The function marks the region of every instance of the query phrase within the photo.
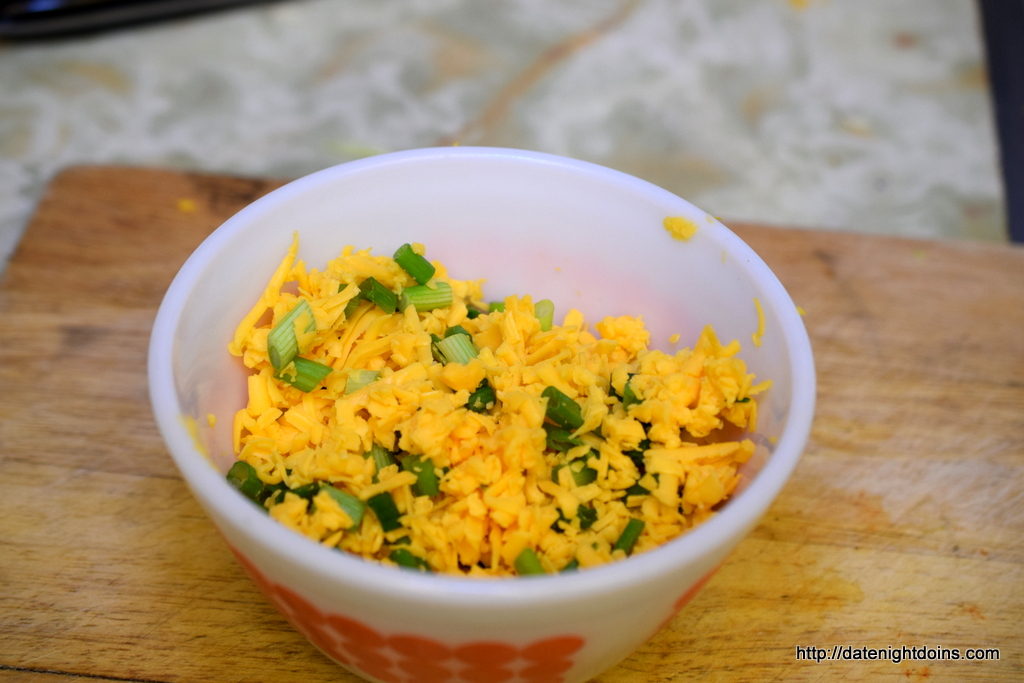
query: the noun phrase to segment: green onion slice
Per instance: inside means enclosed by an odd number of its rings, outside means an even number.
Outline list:
[[[488,312],[504,312],[506,308],[504,301],[495,301],[493,302],[489,302],[488,308]]]
[[[430,571],[431,569],[428,563],[423,559],[417,556],[405,548],[399,548],[392,551],[389,555],[389,559],[396,564],[403,567],[425,571]]]
[[[638,470],[641,476],[646,473],[646,465],[644,456],[644,452],[651,446],[650,440],[645,438],[638,444],[638,448],[634,450],[623,451],[623,454],[630,458],[634,463]]]
[[[550,529],[559,533],[564,533],[566,525],[570,524],[570,520],[566,517],[561,509],[558,509],[558,518],[550,525]]]
[[[530,548],[524,548],[516,558],[514,562],[515,569],[519,575],[523,575],[542,574],[546,573],[535,551]]]
[[[543,424],[546,434],[546,448],[553,451],[564,452],[576,446],[582,445],[582,440],[577,437],[572,437],[572,431],[558,427],[551,424]]]
[[[635,518],[631,518],[628,522],[613,546],[613,550],[622,550],[628,555],[631,553],[636,542],[644,529],[645,524],[642,520]]]
[[[565,394],[553,386],[547,386],[540,395],[547,399],[546,417],[557,426],[573,432],[583,425],[582,410],[578,404]]]
[[[651,494],[649,490],[639,484],[634,484],[625,490],[625,496],[631,496],[646,495]]]
[[[426,284],[433,276],[435,272],[435,267],[424,257],[413,250],[411,245],[407,243],[400,246],[394,253],[393,258],[396,262],[401,267],[421,285]]]
[[[372,458],[376,466],[376,472],[378,473],[386,467],[397,463],[392,453],[379,444],[373,443],[370,450],[363,456]]]
[[[296,356],[290,365],[280,372],[277,377],[303,392],[308,392],[320,386],[325,378],[333,371],[331,367],[312,360]]]
[[[646,472],[646,465],[643,451],[637,450],[631,450],[629,451],[623,451],[623,454],[630,458],[634,463],[642,477]]]
[[[638,397],[633,388],[630,379],[624,385],[622,399],[622,405],[624,409],[628,409],[632,405],[641,403],[641,399]]]
[[[289,490],[287,486],[282,482],[275,485],[270,485],[265,489],[264,496],[264,500],[269,499],[275,505],[283,502],[286,494]]]
[[[338,504],[347,515],[351,519],[353,523],[350,528],[356,528],[361,524],[366,508],[366,504],[357,497],[350,493],[341,490],[331,485],[325,485],[321,488],[328,493]]]
[[[386,313],[391,314],[397,310],[398,304],[398,298],[396,294],[371,276],[365,279],[360,285],[360,296],[376,305]]]
[[[264,492],[265,485],[258,475],[254,467],[243,461],[236,461],[229,470],[226,476],[229,483],[251,500],[257,503],[261,503],[265,497]]]
[[[385,491],[369,498],[366,503],[369,507],[376,515],[381,526],[384,531],[390,531],[401,527],[399,520],[400,514],[394,501],[390,493]]]
[[[486,378],[478,386],[469,396],[465,407],[469,410],[480,413],[484,412],[496,403],[497,400],[495,391]]]
[[[429,285],[423,284],[405,288],[402,292],[402,309],[411,304],[419,312],[429,311],[438,308],[443,308],[451,305],[454,299],[450,283],[439,281]]]
[[[361,295],[357,295],[347,302],[343,312],[345,320],[350,320],[364,300]]]
[[[344,392],[346,395],[353,393],[366,386],[378,379],[380,373],[376,371],[364,369],[358,369],[352,371],[347,378]]]
[[[544,299],[535,303],[534,308],[534,314],[540,323],[540,330],[547,331],[551,329],[553,323],[554,309],[554,303],[548,299]]]
[[[584,486],[594,482],[597,478],[597,471],[587,466],[582,461],[578,460],[568,464],[561,464],[555,465],[552,469],[552,479],[557,484],[560,470],[567,467],[576,486]]]
[[[594,482],[597,478],[597,471],[580,461],[576,461],[567,465],[577,486],[584,486]]]
[[[311,500],[320,490],[320,484],[312,481],[311,483],[303,485],[293,489],[286,489],[290,492],[298,496],[307,500]]]
[[[441,353],[437,345],[442,339],[441,337],[435,334],[431,334],[431,351],[433,359],[437,362],[443,364],[447,362],[445,357]]]
[[[304,299],[299,299],[297,304],[275,325],[269,334],[267,339],[269,360],[276,372],[285,368],[297,355],[300,351],[298,337],[296,332],[297,328],[306,333],[316,331],[316,322],[308,302]]]
[[[597,521],[598,514],[595,508],[581,505],[577,509],[577,518],[578,518],[581,530],[587,530]]]
[[[413,485],[414,492],[418,495],[435,496],[439,494],[439,480],[435,470],[434,464],[429,458],[413,456],[408,456],[401,459],[401,466],[403,470],[409,471],[416,475],[418,481]]]
[[[438,350],[444,358],[446,362],[467,363],[479,354],[469,335],[467,334],[455,334],[435,342]]]

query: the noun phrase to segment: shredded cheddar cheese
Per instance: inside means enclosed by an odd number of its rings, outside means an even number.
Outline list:
[[[361,298],[359,285],[370,277],[397,294],[417,284],[393,259],[348,247],[322,270],[308,269],[297,257],[297,237],[255,305],[239,324],[228,349],[249,369],[247,405],[234,415],[232,430],[236,454],[274,494],[262,501],[273,519],[323,544],[390,564],[399,550],[434,571],[474,576],[515,575],[516,558],[525,551],[535,552],[544,571],[592,567],[627,555],[617,541],[632,518],[644,522],[632,553],[653,549],[708,519],[737,486],[740,466],[752,456],[755,444],[743,434],[756,428],[757,405],[753,397],[770,386],[748,373],[736,341],[723,345],[708,326],[692,346],[671,354],[648,348],[650,336],[640,316],[608,317],[589,328],[582,313],[574,309],[543,331],[530,296],[509,296],[489,313],[480,281],[458,281],[438,262],[431,283],[449,283],[454,297],[450,305],[421,312],[411,305],[391,313]],[[330,368],[321,384],[303,392],[281,379],[268,358],[268,335],[301,299],[308,303],[316,326],[300,344],[301,356]],[[457,327],[469,336],[478,355],[463,364],[437,358],[434,344]],[[578,410],[578,428],[559,430],[553,425],[546,390],[561,392]],[[422,474],[409,463],[422,463],[437,491],[424,493]],[[475,392],[487,384],[494,397],[474,403]],[[391,521],[381,498],[393,501],[398,517]],[[386,453],[391,462],[380,463],[370,453]]]

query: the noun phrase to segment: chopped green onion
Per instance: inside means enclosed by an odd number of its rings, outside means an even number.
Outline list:
[[[737,399],[733,402],[738,403],[746,403],[751,401],[751,397],[748,397],[750,396],[739,399]]]
[[[579,563],[578,559],[574,558],[559,571],[566,572],[576,570],[579,568]]]
[[[623,454],[630,458],[634,463],[641,475],[645,474],[646,470],[646,465],[644,457],[644,452],[651,446],[649,439],[644,438],[638,445],[638,449],[634,450],[623,451]]]
[[[311,483],[300,486],[294,489],[288,489],[288,491],[298,496],[307,500],[311,500],[318,493],[320,488],[320,484],[312,481]]]
[[[386,467],[390,465],[396,464],[396,461],[391,453],[381,445],[373,443],[370,450],[363,456],[372,458],[376,466],[376,472],[378,473]]]
[[[425,560],[415,555],[406,548],[399,548],[392,551],[389,555],[389,559],[397,565],[408,568],[426,571],[430,571],[430,566]]]
[[[634,463],[642,477],[646,472],[646,464],[644,460],[643,452],[638,450],[633,450],[629,451],[624,451],[623,454],[630,458]]]
[[[631,554],[633,548],[644,528],[645,524],[642,520],[635,518],[631,518],[627,523],[625,527],[613,546],[613,550],[623,550],[627,555]]]
[[[347,302],[343,312],[345,320],[349,320],[362,303],[365,300],[359,295],[357,295]]]
[[[559,533],[565,532],[565,528],[571,521],[566,517],[561,509],[558,509],[558,518],[550,525],[550,529]]]
[[[344,393],[347,395],[355,392],[378,379],[380,373],[376,371],[364,369],[358,369],[352,371],[347,378]]]
[[[327,492],[353,522],[351,528],[355,528],[359,526],[363,518],[366,508],[366,504],[357,497],[352,494],[341,490],[331,485],[324,485],[321,489]]]
[[[382,528],[386,532],[402,527],[399,521],[400,514],[394,501],[390,493],[386,491],[375,495],[368,499],[366,503],[375,514]]]
[[[376,305],[384,312],[390,314],[396,312],[398,305],[398,298],[396,294],[371,276],[365,279],[360,285],[361,296],[365,299]]]
[[[308,392],[320,386],[325,378],[332,372],[332,367],[308,359],[296,356],[290,366],[280,372],[277,377],[303,392]],[[294,368],[294,374],[290,373],[289,368]]]
[[[647,495],[651,492],[644,487],[639,484],[635,484],[625,490],[626,496]]]
[[[535,303],[534,308],[534,314],[540,323],[540,330],[545,331],[550,330],[552,326],[554,313],[554,305],[552,301],[548,299],[544,299]]]
[[[633,461],[633,464],[637,466],[637,470],[642,477],[647,470],[647,464],[643,458],[644,451],[650,448],[650,438],[645,438],[638,443],[636,451],[623,451],[623,455]]]
[[[439,281],[429,285],[416,285],[402,290],[402,309],[411,304],[417,311],[422,312],[450,306],[454,300],[450,283]]]
[[[584,486],[594,482],[597,478],[597,471],[587,466],[581,461],[577,461],[567,465],[577,486]]]
[[[553,386],[547,386],[542,393],[542,397],[547,398],[546,417],[557,426],[570,431],[574,431],[583,425],[582,412],[580,406],[568,396]]]
[[[265,497],[264,493],[265,485],[258,475],[254,467],[243,461],[236,461],[229,470],[226,476],[229,483],[254,502],[261,503]]]
[[[624,385],[622,397],[622,405],[624,409],[628,409],[632,405],[640,403],[641,401],[633,389],[630,378]]]
[[[439,494],[439,481],[436,473],[434,463],[427,457],[407,456],[401,460],[401,469],[411,472],[416,475],[417,481],[413,487],[415,492],[419,495],[434,496]]]
[[[505,312],[505,303],[502,301],[495,301],[489,303],[488,308],[488,312]]]
[[[597,477],[597,471],[585,465],[581,459],[568,464],[561,464],[555,465],[552,469],[552,478],[554,482],[558,483],[560,470],[567,467],[576,486],[584,486],[594,482]]]
[[[596,522],[598,515],[597,511],[592,507],[581,505],[577,509],[577,518],[578,518],[581,530],[587,530]]]
[[[545,424],[544,428],[546,432],[546,448],[553,451],[564,452],[583,443],[578,437],[571,437],[572,432],[550,424]]]
[[[305,316],[305,324],[302,328],[302,332],[310,332],[316,330],[316,322],[308,302],[304,299],[299,299],[297,304],[274,326],[267,338],[268,353],[271,364],[276,371],[282,370],[295,358],[300,351],[296,330],[296,324],[303,326],[303,321],[300,316]]]
[[[465,334],[454,334],[454,335],[446,337],[435,343],[446,362],[467,363],[479,354],[469,335]]]
[[[515,559],[514,564],[516,571],[520,575],[542,574],[546,573],[535,551],[530,548],[524,548]]]
[[[435,334],[431,334],[431,351],[433,359],[437,362],[443,364],[447,362],[445,358],[439,349],[437,343],[441,341],[441,337]]]
[[[467,319],[475,319],[485,312],[473,305],[467,305]]]
[[[456,325],[447,328],[443,336],[446,338],[452,336],[456,334],[463,334],[469,336],[470,334],[467,330],[460,325]]]
[[[435,272],[435,267],[424,257],[413,250],[410,244],[407,243],[400,246],[393,255],[393,259],[401,267],[421,285],[426,284],[433,276]]]
[[[271,502],[276,505],[284,501],[286,493],[290,490],[282,481],[277,484],[267,486],[263,494],[264,500],[271,499]]]
[[[478,386],[469,396],[465,407],[469,410],[480,413],[484,412],[496,403],[497,400],[495,391],[486,378]]]

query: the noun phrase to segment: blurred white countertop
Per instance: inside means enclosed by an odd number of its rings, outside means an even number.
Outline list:
[[[0,44],[0,260],[9,257],[49,179],[69,165],[115,163],[289,178],[359,157],[386,151],[454,143],[527,148],[594,161],[647,179],[726,219],[910,236],[1004,241],[1006,230],[996,142],[977,15],[971,0],[717,0],[522,0],[499,4],[460,0],[287,0],[79,37]]]

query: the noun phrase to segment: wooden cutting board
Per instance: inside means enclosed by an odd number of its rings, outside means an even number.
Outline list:
[[[791,481],[754,532],[739,546],[701,593],[661,632],[599,681],[607,683],[715,679],[1024,679],[1024,248],[935,242],[746,225],[733,226],[772,266],[805,313],[819,372],[819,405],[811,443]],[[128,681],[355,681],[313,648],[274,611],[240,569],[181,481],[157,433],[148,405],[145,366],[148,332],[162,293],[189,252],[228,215],[280,183],[273,181],[128,168],[76,167],[55,178],[0,284],[0,680],[60,681],[75,678]],[[998,661],[799,660],[797,647],[867,656],[863,648],[942,647],[966,657],[966,648],[998,648]]]

